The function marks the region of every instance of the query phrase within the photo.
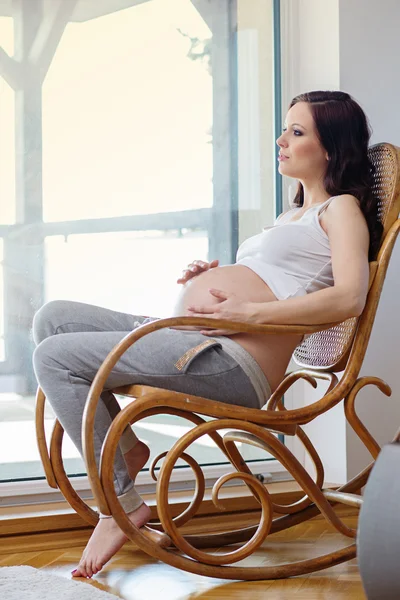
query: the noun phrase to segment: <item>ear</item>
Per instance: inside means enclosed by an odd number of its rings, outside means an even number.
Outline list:
[[[329,161],[330,159],[331,158],[327,155],[329,154],[326,154],[326,160]]]

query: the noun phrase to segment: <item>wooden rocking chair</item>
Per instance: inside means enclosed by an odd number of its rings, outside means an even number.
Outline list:
[[[347,419],[375,460],[381,449],[356,414],[355,403],[358,392],[366,385],[375,385],[388,396],[391,388],[382,380],[372,376],[357,378],[367,347],[390,257],[400,226],[400,149],[390,144],[379,144],[370,148],[370,158],[375,166],[374,191],[379,201],[379,212],[384,228],[381,247],[376,261],[370,263],[370,285],[367,301],[362,315],[339,324],[313,326],[255,325],[193,317],[185,317],[162,319],[140,327],[125,337],[108,356],[99,370],[91,387],[86,406],[83,425],[83,443],[87,472],[98,509],[105,514],[112,514],[119,526],[144,552],[170,565],[198,574],[228,579],[258,580],[282,578],[317,571],[354,558],[356,554],[355,530],[347,527],[331,506],[337,502],[360,508],[363,500],[359,492],[367,480],[374,462],[336,491],[323,490],[324,470],[320,457],[301,426],[311,421],[343,401]],[[133,343],[150,332],[175,325],[198,325],[265,334],[312,333],[295,351],[294,358],[300,369],[288,374],[261,410],[232,406],[207,399],[145,386],[132,386],[117,389],[113,392],[135,398],[114,419],[103,445],[100,473],[96,467],[93,443],[93,427],[96,408],[107,377],[118,360]],[[113,461],[120,437],[126,427],[148,416],[158,414],[171,414],[187,419],[194,426],[178,440],[167,453],[160,455],[152,465],[165,456],[157,482],[157,509],[160,522],[151,526],[167,533],[173,542],[169,548],[162,547],[152,538],[150,530],[136,528],[128,519],[117,498],[113,483]],[[218,493],[222,485],[233,478],[239,478],[248,486],[262,507],[259,525],[222,533],[206,535],[183,535],[179,529],[195,515],[203,499],[205,484],[203,472],[195,460],[186,453],[189,446],[204,434],[208,434],[238,471],[219,478],[213,489],[213,502],[219,507]],[[311,518],[321,512],[336,530],[352,539],[352,543],[341,549],[312,559],[274,566],[247,567],[243,565],[231,566],[257,550],[269,534],[284,530]],[[99,515],[81,500],[72,487],[64,470],[61,452],[63,429],[57,420],[48,450],[44,432],[44,396],[39,388],[37,398],[37,435],[40,453],[49,485],[60,490],[70,504],[88,523],[95,525]],[[299,501],[286,505],[274,504],[265,486],[253,475],[240,454],[235,442],[255,445],[273,455],[289,472],[302,488],[304,495]],[[195,495],[188,508],[177,517],[172,518],[168,504],[168,487],[173,467],[180,457],[192,467],[196,477]],[[328,380],[329,388],[321,399],[301,408],[286,411],[281,396],[301,377],[316,388],[318,379]],[[315,481],[275,433],[298,436],[313,461],[316,474]],[[222,554],[203,550],[243,543],[240,548],[231,548]],[[335,373],[344,371],[340,381]],[[222,436],[218,430],[230,431]],[[206,421],[201,415],[213,418]]]

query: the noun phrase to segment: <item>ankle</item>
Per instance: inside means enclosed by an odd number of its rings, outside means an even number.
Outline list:
[[[150,450],[147,445],[139,440],[135,446],[130,450],[124,454],[124,459],[127,466],[128,472],[132,481],[135,481],[137,475],[140,471],[144,467],[148,460],[150,455]]]
[[[147,450],[149,453],[149,448],[143,441],[139,440],[138,440],[135,445],[126,452],[124,454],[124,458],[137,456],[138,453],[142,453]]]

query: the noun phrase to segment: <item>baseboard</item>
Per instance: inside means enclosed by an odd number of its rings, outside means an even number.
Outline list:
[[[47,505],[0,508],[0,552],[2,545],[2,539],[8,536],[13,536],[70,530],[88,529],[88,524],[64,502]],[[260,505],[246,486],[231,486],[226,489],[222,489],[219,496],[225,508],[224,514],[238,512],[259,511]],[[271,495],[273,502],[281,504],[289,504],[300,499],[303,494],[297,484],[292,481],[266,484],[266,488]],[[170,496],[170,508],[173,516],[180,514],[186,507],[192,498],[187,492],[172,492]],[[205,496],[197,515],[201,516],[221,514],[219,510],[214,505],[211,498],[211,490],[206,490]],[[157,519],[156,502],[155,494],[143,496],[144,501],[152,508],[152,518]]]

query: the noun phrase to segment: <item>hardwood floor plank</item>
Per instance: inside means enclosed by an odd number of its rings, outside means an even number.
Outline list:
[[[123,600],[188,600],[194,597],[198,600],[242,600],[247,596],[254,600],[287,600],[293,596],[298,600],[366,600],[355,560],[309,575],[283,580],[247,582],[240,581],[236,582],[199,576],[184,572],[154,560],[130,543],[119,552],[92,581],[82,580],[82,585],[92,585],[115,594]],[[71,531],[36,534],[28,536],[12,536],[7,540],[8,548],[13,548],[12,554],[6,555],[1,547],[0,566],[24,564],[43,569],[48,573],[68,578],[78,562],[90,530]],[[293,560],[303,560],[350,544],[351,540],[338,533],[323,519],[317,517],[290,530],[272,535],[254,555],[245,559],[241,564],[250,566],[271,565]],[[257,522],[257,513],[239,514],[197,518],[186,529],[191,532],[219,531],[233,527],[243,527]],[[343,519],[349,527],[357,527],[357,518],[354,510]],[[220,548],[212,551],[221,553],[227,550]],[[28,544],[25,538],[31,538]]]
[[[47,551],[41,552],[31,558],[27,559],[24,563],[25,565],[40,569],[49,567],[51,565],[62,558],[64,551],[56,550],[51,550]]]
[[[0,556],[0,566],[14,566],[25,565],[27,560],[31,559],[39,554],[38,552],[22,552],[14,554]]]

